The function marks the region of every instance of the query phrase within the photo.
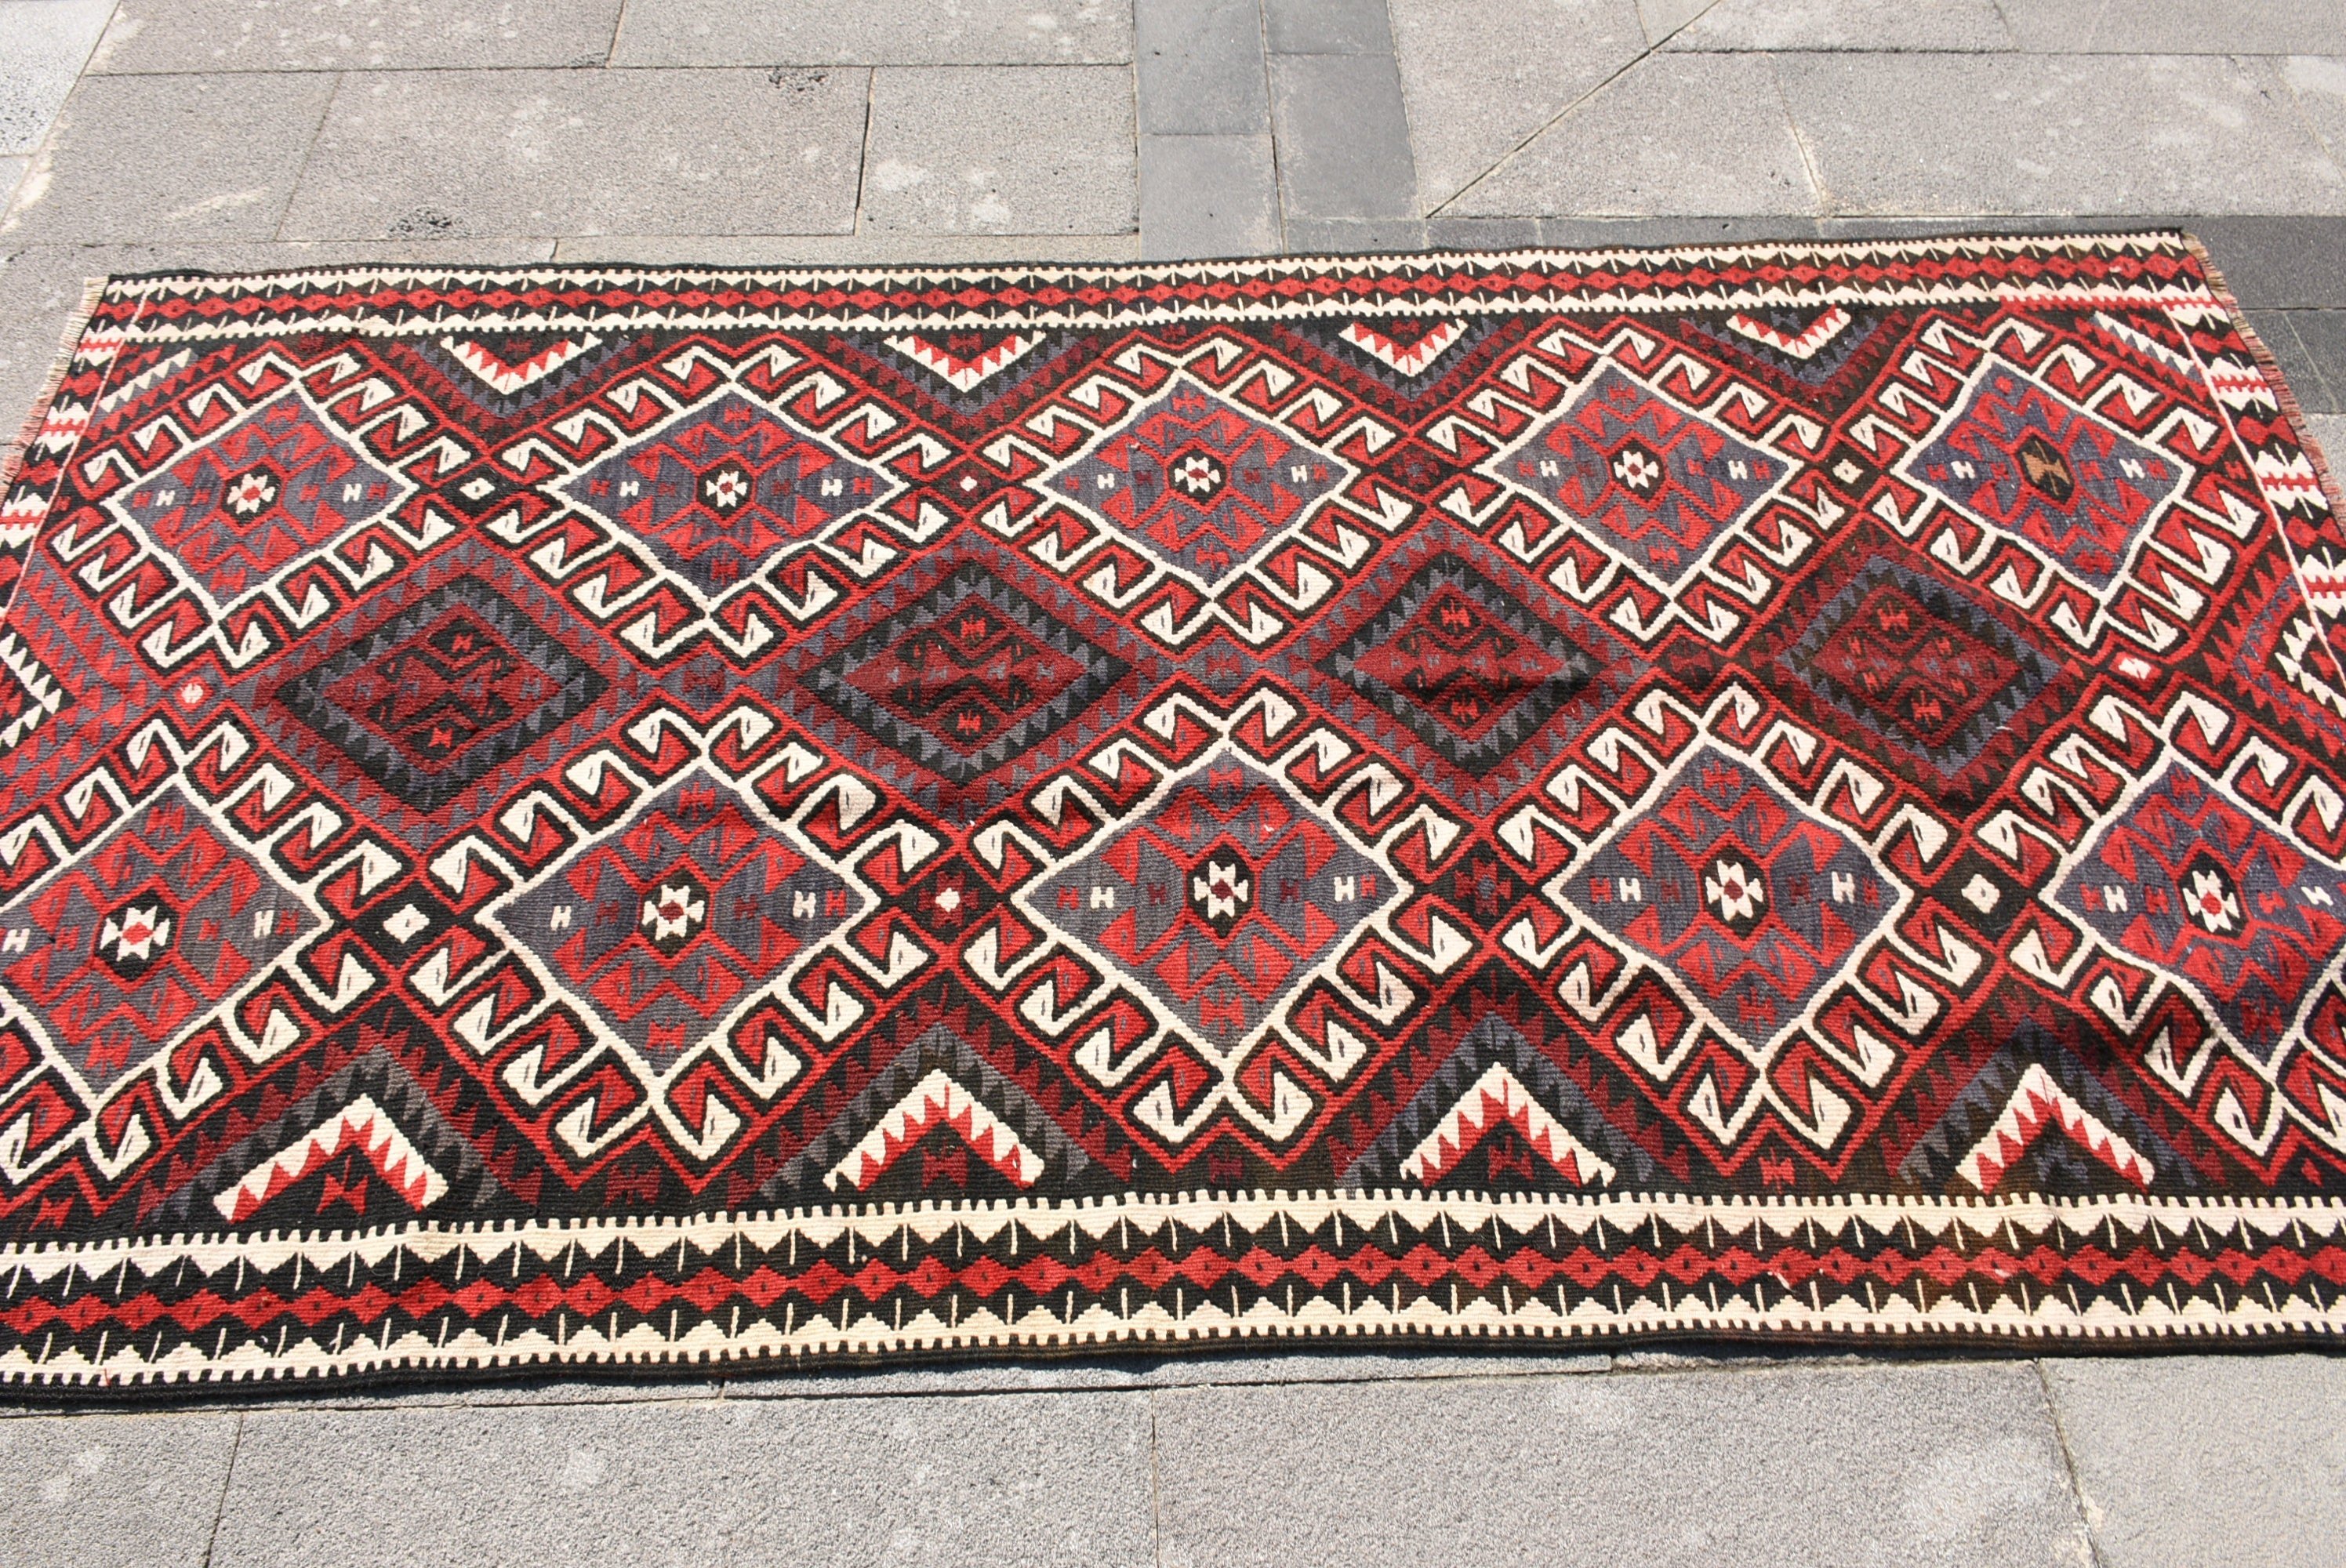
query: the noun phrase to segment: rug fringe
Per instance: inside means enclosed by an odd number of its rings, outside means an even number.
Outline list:
[[[2291,386],[2286,381],[2278,361],[2248,321],[2246,311],[2227,283],[2204,243],[2194,233],[2179,232],[2180,240],[2200,265],[2210,290],[2225,309],[2255,362],[2274,392],[2282,413],[2310,461],[2334,516],[2346,525],[2346,493],[2327,460]]]
[[[86,279],[82,301],[68,320],[57,354],[12,450],[0,453],[0,493],[15,481],[48,415],[91,320],[100,302],[110,279]]]

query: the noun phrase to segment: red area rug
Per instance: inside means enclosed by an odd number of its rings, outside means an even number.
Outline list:
[[[964,273],[393,270],[116,280],[99,293],[5,497],[0,754],[0,1379],[56,1384],[1182,1346],[1253,1336],[1872,1339],[2083,1345],[2333,1339],[2346,1325],[2346,680],[2336,659],[2346,537],[2276,374],[2188,241],[2138,236]]]

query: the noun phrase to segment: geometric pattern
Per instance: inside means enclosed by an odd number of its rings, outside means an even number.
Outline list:
[[[2196,993],[2241,1051],[2268,1063],[2282,1048],[2326,972],[2335,969],[2346,932],[2337,899],[2346,892],[2346,868],[2311,854],[2228,799],[2186,762],[2173,760],[2098,831],[2062,884],[2057,899],[2119,955],[2143,965],[2176,972]]]
[[[1079,717],[1124,679],[1132,667],[975,564],[961,565],[914,602],[872,627],[809,672],[804,686],[874,740],[935,775],[957,783],[970,783],[1035,748]]]
[[[808,951],[862,909],[842,877],[804,853],[725,780],[694,769],[647,802],[620,832],[586,842],[554,865],[537,883],[491,908],[484,917],[507,932],[558,992],[590,1019],[593,1029],[617,1038],[659,1070],[709,1037]]]
[[[1754,769],[1721,753],[1697,752],[1676,785],[1659,793],[1648,809],[1598,843],[1569,894],[1588,921],[1686,982],[1695,1006],[1709,1009],[1729,1040],[1757,1051],[1801,1016],[1824,985],[1839,976],[1856,950],[1891,913],[1895,893],[1858,841],[1836,823],[1810,819]]]
[[[2106,588],[2121,569],[2130,543],[2183,482],[2182,467],[2124,432],[2109,426],[2034,378],[1992,360],[1939,431],[1909,459],[1908,470],[1920,486],[1992,525],[2009,531],[2097,590]]]
[[[225,1001],[250,986],[309,931],[312,921],[299,895],[268,863],[209,824],[202,809],[177,787],[168,787],[138,811],[126,818],[79,858],[0,911],[10,937],[0,983],[10,1014],[62,1056],[79,1079],[99,1094],[180,1043]]]
[[[1790,599],[1770,631],[1777,649],[1756,674],[1821,725],[1857,725],[1909,776],[1951,798],[1967,795],[1993,780],[1994,762],[2011,736],[2025,732],[2039,706],[2055,706],[2076,687],[2057,651],[2044,645],[2025,621],[1887,546],[1876,554],[1851,547]]]
[[[214,602],[230,602],[350,529],[385,511],[412,485],[380,465],[346,433],[338,429],[295,389],[289,388],[148,473],[143,483],[111,499],[115,512],[148,535]]]
[[[2346,532],[2276,372],[2187,239],[2141,236],[1770,243],[1696,249],[957,270],[333,269],[263,277],[148,276],[100,290],[0,509],[0,1382],[107,1390],[216,1380],[1202,1345],[1243,1335],[2152,1343],[2346,1339]]]
[[[1591,685],[1599,668],[1594,657],[1455,555],[1442,555],[1421,568],[1368,621],[1316,665],[1327,676],[1348,684],[1411,729],[1448,760],[1478,775],[1504,759],[1556,711]]]
[[[729,389],[616,450],[560,484],[561,493],[647,545],[660,564],[705,596],[719,596],[752,574],[779,549],[821,535],[841,518],[870,504],[887,482],[878,472],[844,455],[818,435]]]
[[[1070,502],[1092,509],[1137,547],[1210,591],[1249,564],[1274,537],[1292,526],[1341,484],[1344,467],[1327,454],[1305,447],[1284,430],[1184,375],[1050,477],[1051,487]]]
[[[1682,583],[1717,540],[1740,527],[1790,467],[1718,423],[1677,406],[1617,366],[1607,366],[1586,382],[1565,407],[1537,425],[1494,471],[1671,587]]]
[[[1038,922],[1086,948],[1198,1042],[1224,1050],[1252,1040],[1322,965],[1337,958],[1364,924],[1402,894],[1392,874],[1291,787],[1226,750],[1209,755],[1173,779],[1129,825],[1101,838],[1086,853],[1035,883],[1027,901]]]
[[[398,615],[359,635],[356,622],[330,628],[320,644],[334,650],[329,657],[300,670],[276,690],[275,699],[319,738],[342,751],[392,793],[422,813],[435,811],[484,776],[596,701],[608,687],[606,679],[481,578],[466,575],[443,585]]]

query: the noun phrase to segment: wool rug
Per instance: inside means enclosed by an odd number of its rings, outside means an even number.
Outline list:
[[[0,1379],[94,1390],[188,1380],[1051,1352],[1299,1338],[1955,1341],[2045,1348],[2335,1340],[2345,1328],[2346,535],[2284,388],[2199,250],[2172,234],[973,271],[391,269],[117,279],[97,290],[0,508]]]

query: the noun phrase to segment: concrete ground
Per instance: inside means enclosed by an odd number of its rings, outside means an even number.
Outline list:
[[[2206,236],[2331,453],[2346,449],[2346,0],[0,0],[0,434],[29,409],[86,275],[166,267],[274,268],[339,260],[835,261],[1150,257],[2182,222]],[[2302,1355],[1994,1360],[1740,1355],[1377,1354],[1365,1350],[659,1384],[586,1383],[237,1399],[133,1414],[40,1406],[0,1415],[0,1563],[1163,1563],[2269,1564],[2346,1563],[2346,1359]]]

